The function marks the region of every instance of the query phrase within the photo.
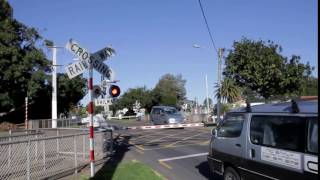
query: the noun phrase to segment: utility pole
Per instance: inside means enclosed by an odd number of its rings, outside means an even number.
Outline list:
[[[219,94],[217,98],[217,122],[220,122],[221,105],[221,71],[222,57],[224,49],[223,48],[219,48],[218,51],[218,69],[217,73],[218,80]]]
[[[57,128],[57,62],[56,57],[57,47],[53,46],[51,47],[53,51],[52,69],[52,128]]]
[[[207,75],[205,76],[206,88],[206,100],[207,110],[207,114],[211,113],[209,112],[210,110],[209,104],[208,91],[208,86]]]

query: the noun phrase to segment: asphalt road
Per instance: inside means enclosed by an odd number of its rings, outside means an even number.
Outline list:
[[[196,180],[212,179],[216,180],[223,179],[216,175],[212,176],[210,173],[206,157],[209,149],[208,145],[211,137],[210,130],[211,132],[212,127],[201,127],[197,128],[172,129],[150,130],[133,130],[123,131],[119,134],[119,138],[126,138],[129,148],[124,155],[124,159],[134,159],[142,162],[150,166],[167,179],[174,180]]]

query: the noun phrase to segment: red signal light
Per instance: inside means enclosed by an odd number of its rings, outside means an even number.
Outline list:
[[[120,91],[121,92],[119,87],[115,85],[111,85],[109,89],[109,93],[111,97],[117,97],[120,95]]]

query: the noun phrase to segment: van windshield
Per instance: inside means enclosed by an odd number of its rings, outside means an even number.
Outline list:
[[[164,112],[167,114],[180,114],[180,113],[177,109],[173,108],[166,108],[168,109],[164,109]]]

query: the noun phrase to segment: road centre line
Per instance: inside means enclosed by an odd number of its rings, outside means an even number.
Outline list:
[[[163,162],[175,160],[188,158],[202,156],[208,155],[208,153],[197,153],[199,154],[194,154],[182,156],[173,157],[169,158],[161,159],[157,160],[160,162]]]

